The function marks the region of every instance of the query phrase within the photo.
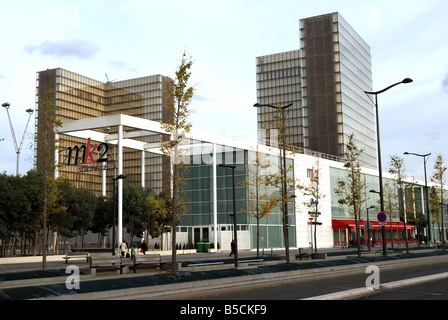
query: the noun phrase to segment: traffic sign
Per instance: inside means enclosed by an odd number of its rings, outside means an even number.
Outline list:
[[[371,222],[370,221],[365,223],[363,228],[366,229],[372,229],[374,228]]]
[[[387,216],[386,213],[382,212],[380,212],[377,216],[378,221],[383,222],[385,222],[387,220]]]

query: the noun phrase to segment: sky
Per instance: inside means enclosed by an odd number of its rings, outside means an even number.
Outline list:
[[[195,96],[191,106],[194,112],[190,119],[195,130],[230,137],[257,137],[256,109],[252,106],[256,101],[256,57],[299,49],[299,19],[338,11],[344,18],[370,46],[372,55],[373,87],[376,92],[407,77],[414,79],[413,83],[400,85],[378,96],[383,171],[388,171],[391,154],[405,159],[405,175],[424,180],[423,158],[403,155],[404,151],[421,154],[432,153],[427,162],[428,177],[432,176],[435,158],[441,154],[448,165],[448,0],[320,0],[314,1],[292,0],[191,0],[187,1],[173,0],[96,0],[58,1],[54,0],[26,1],[1,1],[0,38],[0,103],[9,102],[11,106],[9,110],[18,144],[24,135],[20,156],[19,173],[24,174],[33,167],[33,150],[34,115],[26,132],[23,136],[28,117],[26,109],[35,107],[36,72],[59,67],[100,81],[129,79],[158,74],[173,77],[185,51],[193,60],[191,83],[195,88]],[[0,172],[16,174],[16,154],[6,110],[0,107]]]

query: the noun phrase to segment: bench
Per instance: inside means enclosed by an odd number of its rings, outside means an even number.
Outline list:
[[[263,264],[264,260],[265,259],[253,259],[251,260],[240,260],[239,263],[244,264],[248,263],[247,264],[249,265],[258,264]]]
[[[91,256],[89,260],[89,267],[92,268],[97,269],[120,270],[120,274],[124,273],[123,272],[123,268],[131,263],[131,262],[122,261],[121,257],[117,255],[118,256]]]
[[[309,247],[307,248],[299,248],[298,251],[299,251],[298,255],[300,260],[308,260],[312,258],[313,253],[313,249]]]
[[[146,255],[134,255],[132,258],[132,262],[130,266],[130,267],[134,269],[134,273],[136,273],[137,266],[138,267],[143,267],[143,266],[151,268],[155,268],[156,270],[160,270],[160,268],[163,263],[161,260],[161,258],[160,254],[150,254]]]
[[[64,259],[65,259],[65,263],[67,264],[69,259],[80,258],[82,257],[80,256],[84,256],[86,260],[86,263],[88,263],[90,257],[89,252],[70,252],[72,253],[67,253],[65,257],[61,257]]]
[[[221,261],[217,262],[202,263],[198,263],[188,264],[187,267],[191,267],[206,266],[210,266],[221,265],[225,263]]]

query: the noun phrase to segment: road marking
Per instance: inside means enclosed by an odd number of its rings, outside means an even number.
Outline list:
[[[384,284],[380,284],[380,289],[368,288],[364,287],[364,288],[353,289],[334,293],[303,299],[301,300],[343,300],[371,294],[384,290],[390,290],[419,284],[427,282],[439,280],[448,278],[448,272],[438,274],[425,276],[409,279],[401,280]]]

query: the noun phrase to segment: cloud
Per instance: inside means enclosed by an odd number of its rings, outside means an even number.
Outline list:
[[[54,41],[46,40],[40,44],[36,45],[27,45],[24,47],[25,51],[31,54],[38,52],[44,55],[59,57],[69,56],[74,57],[81,59],[88,59],[94,56],[99,49],[95,44],[87,40],[83,39],[68,39],[66,40]]]
[[[111,60],[113,61],[109,61],[109,66],[119,68],[124,69],[130,72],[136,72],[138,69],[129,65],[129,64],[122,60]]]
[[[448,94],[448,72],[445,78],[442,82],[442,87],[443,91],[447,92]]]

